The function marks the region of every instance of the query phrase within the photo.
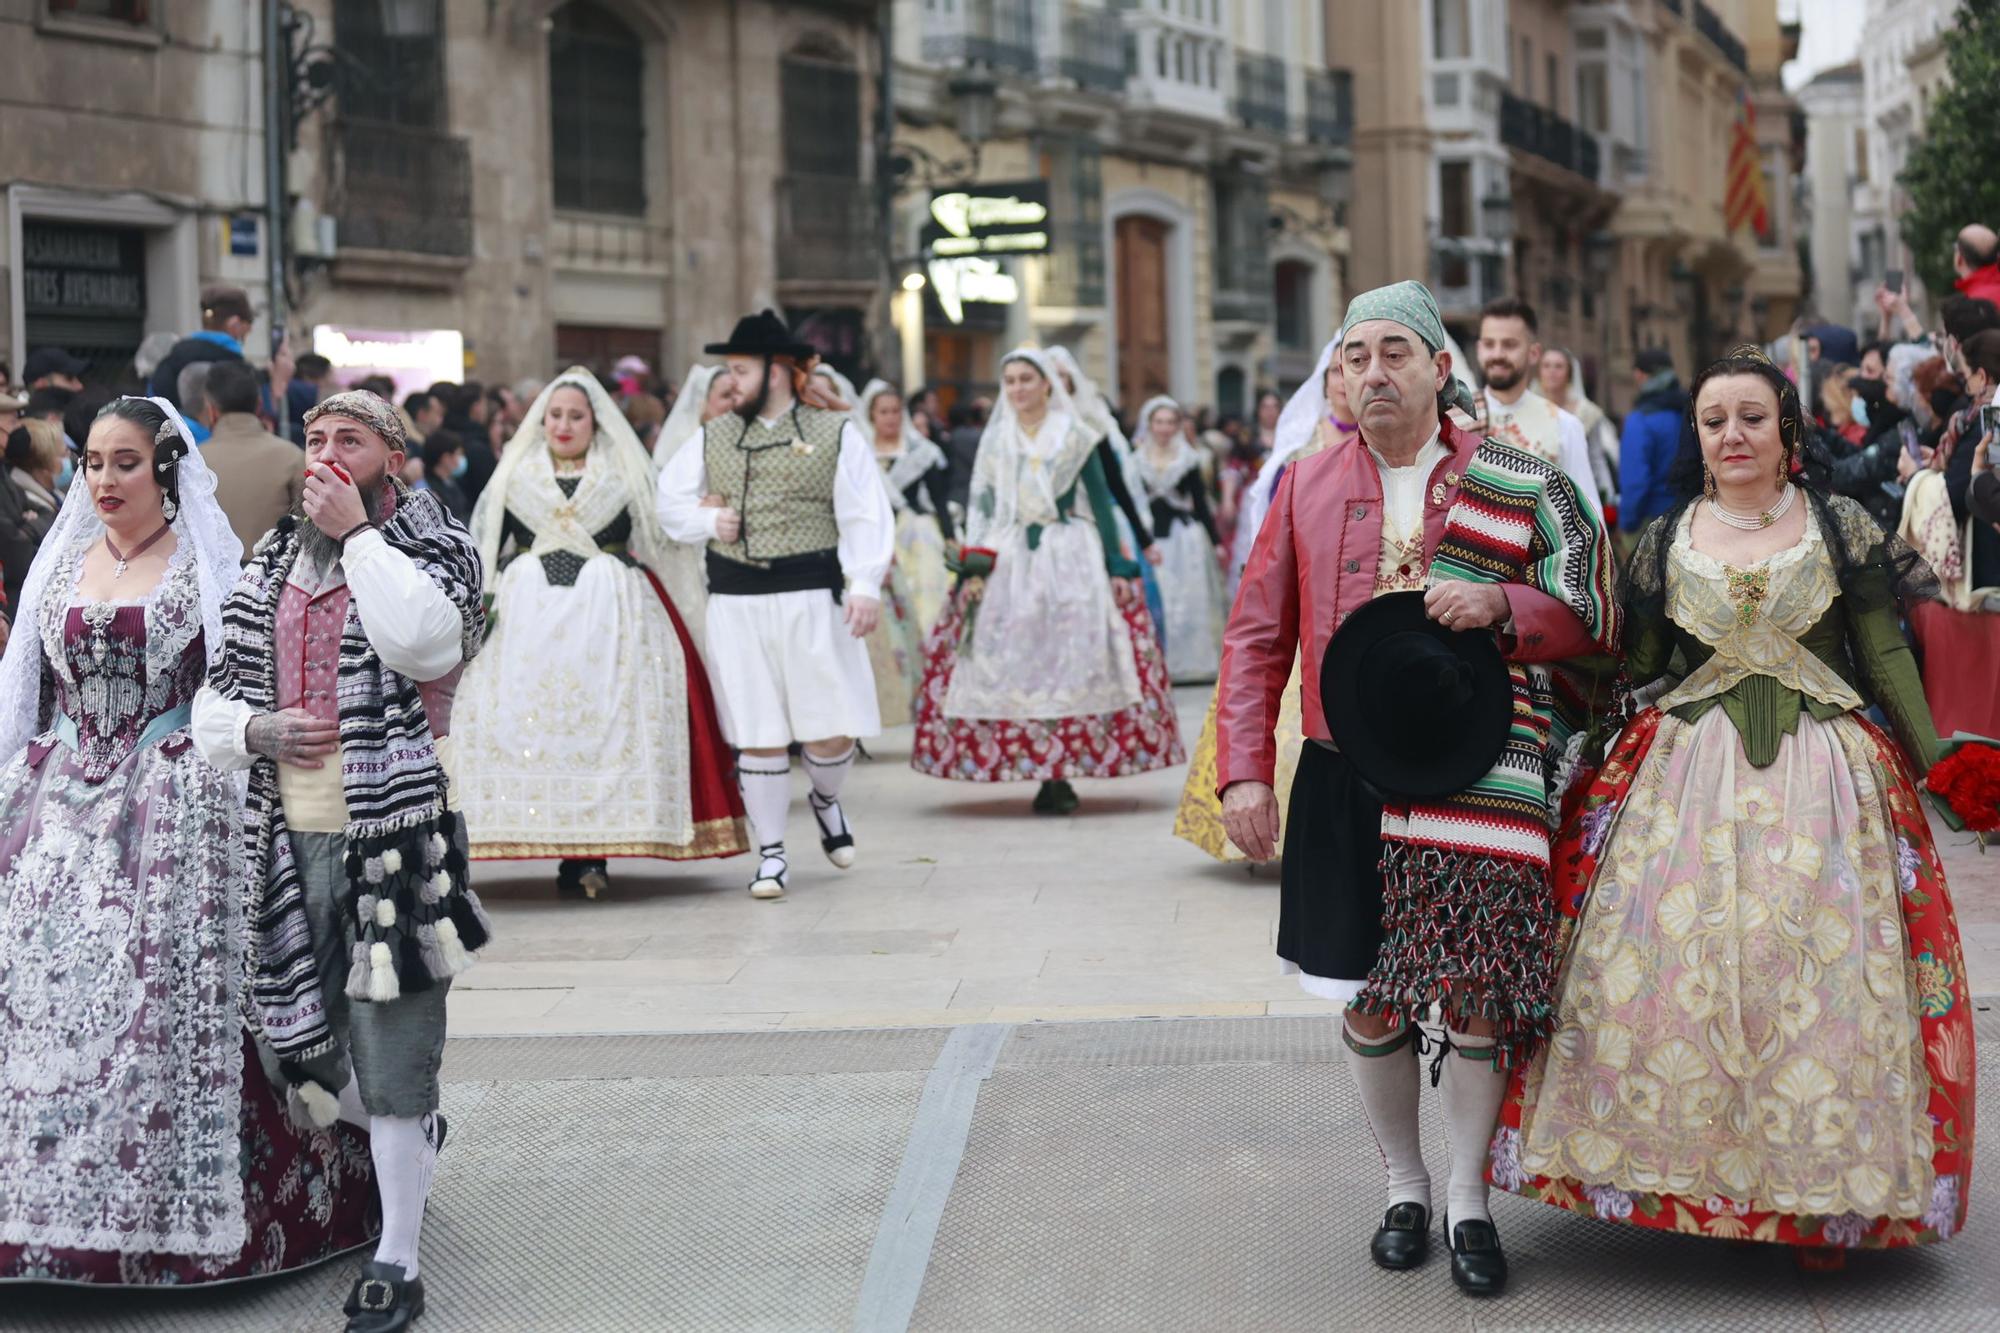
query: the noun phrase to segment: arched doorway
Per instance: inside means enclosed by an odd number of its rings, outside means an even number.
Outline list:
[[[1117,219],[1114,236],[1117,299],[1116,324],[1119,405],[1129,411],[1153,395],[1169,392],[1171,371],[1167,298],[1167,259],[1169,224],[1155,217],[1135,213]]]

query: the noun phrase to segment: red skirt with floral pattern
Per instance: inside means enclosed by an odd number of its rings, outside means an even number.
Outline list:
[[[915,734],[911,762],[914,770],[934,777],[969,782],[1044,781],[1131,776],[1172,766],[1186,761],[1166,665],[1143,594],[1135,582],[1120,580],[1115,586],[1115,602],[1128,625],[1137,663],[1142,696],[1137,704],[1112,713],[1056,719],[1020,720],[968,720],[947,718],[942,708],[951,680],[967,604],[964,586],[957,591],[924,644],[924,683],[915,704]]]

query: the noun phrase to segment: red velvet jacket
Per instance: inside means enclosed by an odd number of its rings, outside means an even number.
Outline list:
[[[1217,692],[1218,790],[1243,779],[1272,783],[1275,769],[1274,723],[1296,653],[1301,655],[1303,728],[1309,738],[1331,740],[1320,700],[1320,665],[1330,638],[1347,613],[1371,599],[1380,560],[1382,487],[1379,471],[1359,437],[1288,467],[1252,548],[1226,631]],[[1581,622],[1562,602],[1521,584],[1505,584],[1514,633],[1501,639],[1508,660],[1524,663],[1550,662],[1586,654],[1596,650]],[[1426,562],[1436,552],[1462,475],[1482,437],[1446,422],[1443,437],[1451,452],[1435,466],[1426,496],[1423,523]]]

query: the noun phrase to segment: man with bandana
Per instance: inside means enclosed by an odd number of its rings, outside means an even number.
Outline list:
[[[488,937],[488,923],[466,878],[465,835],[450,796],[445,769],[453,690],[483,635],[480,562],[470,534],[430,492],[409,490],[400,479],[406,447],[405,427],[388,403],[365,391],[333,394],[307,413],[303,516],[287,516],[259,543],[222,612],[228,642],[221,665],[194,703],[193,733],[204,756],[219,768],[251,771],[244,823],[253,898],[253,999],[262,1037],[292,1054],[276,1067],[304,1113],[323,1125],[336,1116],[368,1130],[383,1214],[382,1238],[345,1304],[349,1333],[394,1333],[423,1312],[418,1250],[423,1212],[447,1126],[437,1111],[448,985]],[[289,932],[301,904],[309,938]]]
[[[839,798],[862,738],[875,736],[882,724],[865,640],[881,616],[881,591],[894,551],[894,515],[872,445],[813,368],[817,355],[768,310],[740,320],[729,341],[707,345],[707,353],[723,356],[740,405],[704,426],[699,448],[682,447],[660,473],[658,514],[669,537],[706,546],[708,650],[724,736],[741,751],[738,780],[760,860],[748,891],[759,900],[783,897],[788,883],[785,834],[790,802],[790,745],[800,742],[811,785],[809,800],[825,855],[838,870],[855,864],[856,843]]]
[[[1508,1072],[1547,1030],[1556,930],[1548,894],[1549,794],[1541,786],[1558,752],[1528,744],[1516,767],[1434,805],[1385,803],[1335,748],[1321,703],[1320,670],[1329,640],[1348,613],[1380,594],[1424,590],[1427,615],[1457,632],[1499,635],[1517,708],[1555,725],[1548,672],[1538,665],[1609,649],[1615,638],[1607,541],[1599,517],[1559,469],[1458,425],[1445,413],[1472,408],[1453,371],[1436,302],[1423,285],[1406,281],[1355,297],[1335,352],[1359,435],[1287,467],[1252,549],[1226,633],[1217,696],[1217,784],[1229,837],[1255,861],[1277,853],[1274,730],[1281,696],[1299,654],[1305,736],[1286,824],[1277,953],[1310,994],[1341,1001],[1350,1068],[1387,1170],[1387,1211],[1370,1250],[1376,1264],[1413,1269],[1428,1255],[1432,1197],[1418,1126],[1420,1020],[1440,1002],[1447,1032],[1432,1077],[1439,1082],[1452,1151],[1447,1210],[1453,1281],[1471,1295],[1502,1290],[1507,1266],[1489,1215],[1483,1171]]]

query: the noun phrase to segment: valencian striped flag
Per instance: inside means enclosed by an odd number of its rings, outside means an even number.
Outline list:
[[[1756,141],[1754,111],[1746,88],[1741,100],[1738,117],[1731,132],[1724,203],[1726,228],[1732,232],[1747,224],[1761,237],[1769,232],[1768,203],[1765,192],[1765,180]]]

